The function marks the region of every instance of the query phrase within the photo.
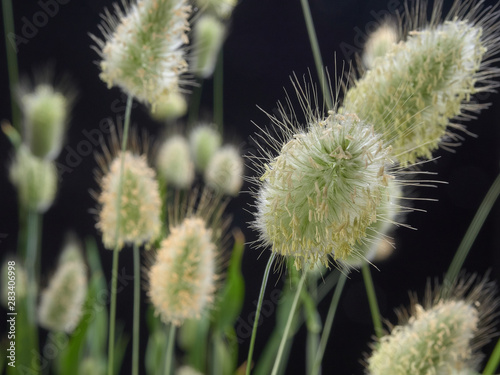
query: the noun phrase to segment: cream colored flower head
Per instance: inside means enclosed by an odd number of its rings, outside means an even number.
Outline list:
[[[457,1],[445,20],[441,20],[442,1],[437,1],[434,5],[431,21],[421,20],[425,4],[417,0],[415,7],[407,11],[401,35],[403,39],[383,57],[375,60],[371,69],[354,84],[347,92],[344,105],[346,111],[357,113],[361,119],[370,123],[394,149],[394,157],[403,165],[413,164],[421,158],[429,159],[440,144],[444,146],[456,144],[457,136],[450,132],[450,128],[463,129],[460,121],[470,119],[471,115],[480,111],[486,105],[474,103],[473,95],[482,92],[490,92],[499,84],[491,79],[500,76],[500,70],[493,65],[500,49],[500,11],[488,12],[472,1]]]
[[[127,93],[142,102],[152,104],[154,110],[156,103],[167,94],[177,91],[182,80],[180,76],[187,70],[184,47],[188,42],[187,33],[189,29],[188,19],[191,9],[186,0],[138,0],[122,10],[116,3],[114,7],[115,15],[107,10],[103,16],[103,22],[99,27],[104,39],[92,36],[96,44],[95,49],[102,59],[99,64],[101,71],[100,78],[110,86],[119,86]]]
[[[189,140],[191,151],[196,167],[199,171],[204,171],[213,156],[220,147],[222,142],[221,134],[216,129],[214,124],[199,124],[190,131],[189,136]]]
[[[127,150],[123,153],[117,150],[117,140],[115,135],[112,139],[112,149],[111,153],[104,145],[104,156],[96,156],[102,172],[98,179],[100,186],[100,193],[94,195],[99,205],[96,227],[102,232],[102,238],[104,245],[107,249],[123,248],[125,244],[148,245],[157,239],[161,233],[161,202],[158,182],[156,178],[156,172],[149,166],[146,155],[138,151]],[[121,192],[121,200],[119,210],[117,198]]]
[[[87,269],[79,245],[69,242],[61,254],[55,274],[51,278],[48,286],[41,294],[38,315],[39,324],[46,329],[53,331],[59,331],[70,333],[75,329],[79,322],[83,312],[83,307],[87,293]]]
[[[239,193],[243,183],[244,169],[244,163],[239,151],[233,146],[228,145],[221,148],[214,154],[205,170],[204,178],[207,185],[216,192],[232,196],[236,196]]]
[[[167,138],[161,145],[158,153],[156,165],[159,176],[164,179],[167,185],[172,185],[177,188],[189,188],[193,182],[195,174],[194,162],[191,157],[189,144],[186,138],[180,135],[174,135]]]
[[[365,68],[370,69],[374,66],[375,59],[384,57],[393,47],[399,40],[398,30],[395,25],[389,22],[383,24],[370,35],[364,47],[362,59]]]
[[[443,296],[443,289],[437,287],[433,292],[429,288],[423,305],[415,301],[409,311],[399,310],[400,323],[392,328],[390,334],[383,337],[373,347],[373,352],[367,361],[368,372],[372,375],[403,375],[412,374],[416,375],[439,374],[469,374],[479,370],[482,355],[478,350],[493,337],[494,320],[497,316],[498,300],[495,296],[495,287],[484,279],[476,283],[474,275],[472,277],[459,279],[448,296]]]
[[[180,325],[187,319],[198,319],[212,306],[219,277],[217,270],[222,236],[227,226],[228,221],[221,221],[221,216],[225,205],[213,205],[221,202],[204,192],[196,208],[193,201],[182,207],[173,208],[175,212],[171,212],[170,227],[168,235],[161,243],[155,258],[152,262],[148,272],[148,294],[154,307],[156,314],[160,316],[163,322],[169,324]]]
[[[301,126],[296,119],[287,117],[289,112],[281,107],[280,114],[282,119],[270,116],[278,134],[276,140],[266,129],[260,137],[277,155],[271,151],[264,151],[262,156],[253,158],[254,168],[262,173],[257,183],[255,220],[253,226],[258,230],[261,243],[280,255],[294,257],[298,268],[306,264],[322,263],[328,265],[330,257],[339,262],[359,253],[358,248],[363,241],[367,240],[368,228],[379,220],[383,220],[383,206],[390,197],[395,176],[391,166],[391,148],[386,146],[370,124],[359,119],[356,114],[340,114],[333,110],[324,116],[307,101],[312,94],[305,93],[305,89],[297,89],[305,113],[307,126]],[[258,146],[265,150],[265,145]]]

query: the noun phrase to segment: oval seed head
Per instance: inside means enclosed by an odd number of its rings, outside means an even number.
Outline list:
[[[72,243],[68,248],[64,250],[55,273],[52,277],[47,288],[41,294],[38,316],[39,324],[45,329],[53,331],[71,333],[77,326],[81,318],[83,305],[87,294],[87,282],[86,267],[81,252],[77,257]]]
[[[208,15],[204,15],[197,20],[193,27],[193,38],[194,48],[192,58],[192,69],[198,77],[206,78],[210,77],[213,73],[219,52],[225,37],[225,25],[215,17]]]
[[[216,151],[220,148],[222,141],[221,135],[219,133],[212,125],[200,125],[190,131],[189,139],[191,151],[197,170],[204,171]]]
[[[149,295],[156,311],[160,316],[163,322],[178,325],[182,324],[186,319],[199,318],[206,309],[212,303],[215,289],[215,263],[216,247],[212,239],[212,231],[208,229],[205,221],[199,217],[187,218],[179,225],[172,228],[168,237],[162,242],[158,251],[156,260],[149,272]]]
[[[472,103],[471,96],[479,92],[490,91],[498,85],[490,79],[500,74],[500,70],[490,66],[494,60],[490,58],[498,53],[500,48],[498,29],[499,12],[486,12],[479,7],[473,6],[474,2],[467,1],[454,7],[446,22],[439,24],[440,10],[434,12],[432,22],[409,33],[405,41],[394,46],[386,57],[377,59],[372,68],[350,88],[346,95],[345,106],[347,111],[356,113],[364,120],[374,125],[376,131],[384,135],[385,139],[393,146],[395,156],[403,166],[414,163],[420,158],[430,159],[433,151],[438,147],[439,142],[453,140],[454,135],[448,132],[447,127],[464,128],[452,120],[464,120],[470,117],[470,112],[478,112],[486,106]],[[409,27],[413,27],[411,18],[419,19],[421,12],[414,15],[407,15]]]
[[[98,198],[101,207],[96,227],[102,231],[104,246],[109,249],[114,249],[116,245],[121,249],[126,243],[140,245],[154,241],[160,235],[161,225],[160,215],[161,203],[158,184],[154,170],[149,167],[145,155],[134,155],[129,150],[123,154],[119,153],[112,162],[107,173],[103,177],[101,181],[101,192]],[[121,154],[124,159],[124,164],[120,212],[117,209],[117,198],[119,190],[121,163],[122,165]],[[116,227],[119,216],[119,228]]]
[[[22,110],[24,118],[24,138],[34,156],[54,160],[61,150],[68,111],[69,102],[62,93],[55,90],[51,85],[45,84],[39,84],[33,91],[20,93],[20,106]]]
[[[167,183],[179,188],[186,188],[190,187],[194,179],[194,165],[192,161],[188,141],[182,136],[176,135],[168,138],[161,146],[157,159],[157,169],[158,173]]]
[[[127,93],[136,97],[139,101],[152,104],[154,109],[156,102],[167,94],[178,90],[180,81],[180,75],[187,70],[187,66],[183,45],[188,43],[187,33],[189,29],[188,19],[191,9],[186,0],[138,0],[135,4],[128,6],[124,13],[116,3],[114,16],[107,9],[103,17],[104,21],[100,27],[104,40],[92,36],[97,45],[95,49],[102,59],[100,63],[101,72],[100,77],[109,87],[118,86]]]
[[[290,140],[282,146],[278,156],[265,165],[266,173],[260,178],[263,182],[257,197],[257,212],[254,226],[259,230],[261,241],[266,245],[272,245],[272,251],[285,256],[294,255],[298,269],[305,263],[312,264],[320,261],[326,265],[330,255],[336,260],[343,260],[353,253],[358,243],[365,237],[368,226],[376,221],[380,204],[386,198],[388,181],[391,177],[386,174],[385,167],[390,162],[389,157],[390,149],[383,146],[379,135],[373,132],[373,129],[353,114],[341,115],[330,112],[329,116],[323,120],[309,118],[307,131],[296,132]]]
[[[202,10],[215,15],[222,20],[226,20],[229,19],[235,6],[237,5],[237,0],[196,0],[195,2],[201,10]]]
[[[57,187],[57,169],[52,161],[41,159],[33,155],[24,145],[17,149],[16,157],[10,168],[10,180],[17,189],[20,200],[25,207],[31,210],[41,213],[45,212],[52,205],[56,195]]]
[[[424,306],[417,303],[413,305],[410,312],[404,311],[398,311],[401,323],[391,329],[391,333],[381,338],[379,342],[374,346],[374,351],[368,361],[368,369],[370,374],[398,375],[409,374],[421,375],[432,374],[473,374],[478,370],[482,356],[478,351],[479,347],[485,345],[493,335],[493,321],[496,316],[498,301],[494,296],[495,288],[484,280],[474,285],[474,277],[459,280],[448,297],[442,297],[443,289],[437,288],[434,292],[428,288]]]
[[[165,95],[161,96],[157,103],[154,111],[151,111],[151,116],[158,121],[172,120],[181,117],[187,113],[187,103],[185,97],[181,93],[177,92],[172,92]]]
[[[370,35],[364,47],[362,58],[363,64],[367,69],[371,69],[373,66],[376,58],[384,57],[399,40],[398,32],[395,26],[390,23],[384,23],[375,31]]]
[[[189,366],[181,366],[183,367],[179,367],[176,371],[176,375],[204,375],[195,369]]]
[[[239,192],[243,183],[244,164],[239,152],[234,146],[224,146],[215,153],[211,159],[205,171],[205,183],[214,190],[232,196],[236,196]]]

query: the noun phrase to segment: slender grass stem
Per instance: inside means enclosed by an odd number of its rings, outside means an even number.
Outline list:
[[[112,279],[111,292],[111,301],[109,321],[108,366],[108,375],[113,375],[114,357],[115,331],[117,282],[118,268],[118,257],[121,247],[118,240],[121,217],[118,213],[117,218],[115,238],[115,247],[113,251]],[[130,94],[127,99],[121,151],[122,151],[121,157],[120,174],[116,205],[116,213],[120,212],[123,187],[123,181],[122,177],[124,173],[124,153],[126,149],[130,124],[131,107],[132,107],[133,98]]]
[[[289,332],[292,322],[303,285],[307,275],[307,272],[303,272],[302,276],[299,282],[289,315],[287,321],[285,328],[278,351],[272,371],[272,375],[276,375],[278,371],[285,344],[288,339]]]
[[[483,375],[493,375],[498,367],[500,362],[500,339],[499,339],[494,349],[492,354],[489,359],[486,365],[484,370]]]
[[[331,95],[330,96],[329,86],[327,85],[326,78],[323,67],[323,63],[319,47],[319,45],[313,22],[308,0],[301,0],[302,9],[312,50],[316,68],[318,76],[320,80],[320,84],[324,99],[326,104],[329,109],[333,108],[333,103]]]
[[[368,262],[364,262],[363,266],[361,268],[366,290],[370,309],[375,332],[375,333],[378,338],[382,337],[383,333],[382,323],[378,304],[372,278],[371,273]]]
[[[201,96],[203,88],[203,79],[198,79],[195,86],[194,86],[189,105],[187,124],[191,127],[198,119],[201,100]]]
[[[40,233],[39,229],[40,219],[38,213],[28,208],[27,213],[26,249],[25,256],[25,265],[28,277],[28,284],[27,305],[29,321],[31,326],[36,327],[36,298],[38,290],[38,275],[39,273],[37,261],[39,257],[39,243]]]
[[[140,319],[140,250],[137,244],[134,244],[133,252],[134,262],[134,303],[133,326],[133,341],[132,364],[132,375],[139,375],[139,357],[140,323],[139,325]]]
[[[12,122],[15,129],[19,132],[21,129],[20,119],[21,121],[20,110],[15,100],[15,90],[18,84],[18,72],[17,49],[14,44],[13,46],[14,40],[9,39],[15,36],[14,29],[14,22],[12,2],[11,0],[2,0],[2,8],[4,28],[5,43],[6,49],[8,74],[9,78],[9,83],[11,95],[11,99]]]
[[[449,286],[454,283],[473,244],[487,217],[500,193],[500,175],[498,175],[484,198],[458,248],[447,272],[444,279],[444,289],[446,293],[449,289]]]
[[[254,349],[257,330],[263,299],[271,267],[275,257],[276,253],[273,252],[269,259],[267,264],[265,270],[262,282],[257,306],[253,326],[252,333],[248,355],[247,362],[246,371],[246,375],[250,375],[252,364],[252,358]]]
[[[221,47],[217,60],[214,73],[213,80],[213,87],[214,109],[213,107],[214,115],[214,122],[217,126],[221,135],[223,131],[223,50]]]
[[[344,273],[340,273],[336,287],[329,308],[325,322],[319,345],[315,360],[314,365],[310,373],[312,375],[319,373],[320,366],[323,358],[326,347],[332,327],[334,318],[338,305],[347,277]]]
[[[166,375],[170,375],[171,373],[172,368],[173,364],[173,354],[175,346],[175,339],[176,329],[175,325],[170,325],[169,330],[167,344],[166,359],[164,373]]]

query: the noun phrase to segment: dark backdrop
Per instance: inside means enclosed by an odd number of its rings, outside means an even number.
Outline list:
[[[397,249],[393,256],[372,272],[383,316],[395,323],[394,308],[408,302],[408,289],[422,293],[427,277],[440,277],[445,271],[482,198],[499,171],[499,140],[500,98],[497,94],[482,97],[482,101],[493,102],[492,106],[467,125],[477,138],[467,136],[463,145],[454,152],[438,151],[439,161],[426,164],[425,168],[438,173],[436,178],[449,183],[420,191],[418,195],[437,199],[433,202],[417,202],[414,206],[428,211],[411,213],[405,220],[418,230],[398,229],[395,234]],[[242,0],[234,12],[228,37],[224,47],[224,137],[239,146],[244,154],[255,149],[249,137],[257,130],[251,121],[265,126],[270,122],[257,106],[269,112],[276,108],[276,101],[284,99],[284,88],[291,92],[290,75],[294,73],[300,76],[311,73],[316,82],[314,64],[299,1],[255,1]],[[97,54],[89,48],[92,43],[88,33],[98,34],[99,13],[112,1],[82,0],[66,0],[53,15],[44,18],[37,14],[44,10],[39,2],[22,0],[14,3],[16,34],[26,37],[27,42],[19,45],[18,60],[21,74],[25,75],[51,62],[58,74],[68,73],[80,96],[75,103],[64,149],[57,161],[65,164],[71,149],[75,150],[84,138],[82,131],[96,129],[102,120],[123,112],[124,101],[119,89],[108,89],[98,77]],[[42,269],[44,274],[50,273],[67,231],[72,230],[82,237],[94,235],[101,247],[103,266],[110,270],[112,253],[102,248],[93,216],[88,211],[96,205],[88,190],[98,188],[92,173],[96,165],[93,155],[88,155],[70,172],[62,174],[56,202],[45,216],[42,246]],[[367,1],[355,0],[311,0],[310,4],[325,64],[332,73],[335,68],[335,52],[338,68],[342,61],[351,59],[354,51],[359,51],[366,35],[385,14],[401,7],[403,2],[388,0]],[[360,361],[373,333],[361,274],[353,271],[345,287],[324,362],[325,373],[362,374]],[[15,250],[17,238],[16,194],[7,177],[12,148],[4,135],[0,133],[0,228],[2,253]],[[500,280],[499,212],[497,204],[474,245],[465,267],[468,271],[482,273],[491,268],[491,278]],[[246,321],[253,310],[268,255],[267,251],[258,259],[260,251],[248,246],[244,256],[243,269],[246,281],[246,299],[241,318]],[[252,201],[249,194],[243,193],[229,205],[236,225],[242,229],[248,241],[255,240],[255,235],[246,225],[253,217],[245,210]],[[10,102],[5,57],[5,46],[2,38],[0,49],[0,118],[10,119]],[[137,104],[132,113],[132,123],[145,129],[156,139],[164,132],[164,126],[151,120],[142,106]],[[302,329],[296,338],[287,374],[302,374],[305,333]],[[121,294],[118,300],[118,318],[126,322],[126,329],[131,329],[132,287],[129,293]],[[203,85],[201,112],[206,119],[211,119],[212,83],[209,78]],[[274,317],[266,318],[258,334],[255,357],[258,358],[274,323]],[[132,272],[132,252],[124,251],[120,258],[120,263]],[[282,285],[277,275],[271,275],[269,290]],[[240,363],[245,359],[249,343],[247,339],[241,346]],[[41,25],[30,33],[25,25],[36,21]],[[319,305],[324,319],[329,301]],[[143,344],[145,348],[146,330],[143,325]],[[491,353],[491,344],[485,349]]]

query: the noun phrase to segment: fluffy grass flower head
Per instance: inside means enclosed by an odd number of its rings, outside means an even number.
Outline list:
[[[382,25],[370,35],[364,47],[362,58],[364,66],[368,69],[372,68],[376,58],[384,57],[387,53],[399,40],[398,31],[396,27],[391,22],[387,22]]]
[[[214,190],[231,196],[235,196],[239,193],[243,183],[244,165],[243,160],[237,148],[233,146],[224,146],[215,153],[211,159],[205,171],[204,177],[207,185]]]
[[[187,319],[199,319],[208,309],[212,305],[217,285],[217,259],[219,252],[221,234],[225,229],[226,224],[219,222],[224,205],[218,207],[208,202],[207,198],[213,200],[207,195],[203,195],[195,211],[193,204],[189,203],[186,211],[182,213],[172,213],[169,235],[162,241],[155,258],[149,269],[148,276],[149,285],[148,294],[154,307],[156,314],[160,316],[163,322],[169,324],[180,325]]]
[[[50,281],[48,287],[42,292],[40,302],[38,313],[38,319],[41,326],[52,331],[60,331],[70,333],[76,328],[82,314],[82,309],[87,293],[87,269],[81,253],[81,249],[75,247],[75,243],[68,243],[60,257],[57,269]]]
[[[158,174],[165,180],[167,184],[171,184],[177,188],[189,188],[193,182],[195,173],[194,164],[192,160],[188,141],[182,135],[175,135],[167,138],[160,148],[157,158],[157,166]]]
[[[188,42],[187,33],[189,29],[188,19],[191,9],[186,0],[138,0],[133,4],[127,6],[124,12],[116,3],[114,7],[115,12],[113,16],[107,9],[103,17],[103,21],[99,28],[105,40],[92,36],[97,45],[95,49],[103,60],[99,63],[101,71],[100,78],[110,86],[119,86],[127,93],[136,97],[139,101],[153,105],[165,95],[178,90],[181,80],[180,75],[187,70],[187,65],[183,46]]]
[[[159,237],[161,230],[161,202],[158,183],[155,172],[148,164],[146,154],[128,150],[123,153],[117,150],[118,142],[116,138],[112,138],[112,146],[114,146],[114,158],[108,149],[104,146],[104,157],[98,155],[97,159],[102,171],[102,176],[97,176],[101,190],[99,194],[94,194],[99,205],[96,227],[102,232],[102,238],[105,248],[113,250],[117,245],[120,250],[125,244],[148,245]],[[118,210],[117,203],[117,197],[121,190],[121,203]],[[122,161],[123,163],[123,175],[122,172]]]
[[[460,279],[453,288],[453,292],[448,297],[442,297],[442,291],[439,287],[434,291],[428,289],[426,300],[423,305],[415,302],[409,311],[399,310],[400,324],[392,328],[390,334],[381,338],[368,361],[368,369],[370,374],[398,375],[409,374],[421,375],[428,374],[467,374],[478,370],[482,356],[478,349],[483,345],[488,342],[492,335],[493,319],[496,315],[495,311],[498,305],[498,301],[494,296],[495,288],[485,280],[475,283],[474,277]]]
[[[492,66],[500,49],[500,43],[498,22],[500,15],[499,10],[486,12],[476,1],[456,1],[445,20],[441,21],[442,1],[436,0],[430,22],[422,21],[426,8],[423,2],[417,1],[413,9],[407,11],[405,25],[400,32],[404,40],[393,46],[385,56],[374,61],[371,69],[351,87],[347,93],[344,105],[347,111],[354,112],[362,119],[372,124],[394,148],[394,153],[402,165],[412,164],[421,158],[429,159],[439,144],[456,143],[457,137],[450,132],[450,128],[464,129],[458,121],[467,119],[486,106],[472,102],[472,96],[477,93],[491,91],[499,84],[490,79],[499,76],[500,70]]]
[[[220,147],[222,142],[222,138],[219,132],[216,130],[214,125],[208,124],[201,124],[191,129],[189,136],[189,142],[196,168],[200,171],[204,171],[209,163],[211,158]]]
[[[254,165],[262,172],[256,197],[257,214],[253,225],[259,232],[262,245],[270,245],[272,251],[284,256],[293,256],[296,260],[296,265],[299,269],[304,263],[313,264],[319,261],[327,265],[329,257],[341,261],[356,252],[356,248],[366,236],[367,228],[378,219],[379,209],[383,201],[388,199],[389,185],[393,177],[387,168],[391,163],[390,155],[391,149],[383,144],[381,138],[368,123],[361,121],[356,114],[339,114],[332,110],[324,117],[312,110],[304,96],[303,105],[307,126],[302,128],[295,120],[288,118],[285,111],[281,111],[284,121],[271,115],[271,119],[281,134],[283,141],[273,139],[267,131],[261,137],[278,153],[277,157],[264,150],[264,157],[254,159]]]

